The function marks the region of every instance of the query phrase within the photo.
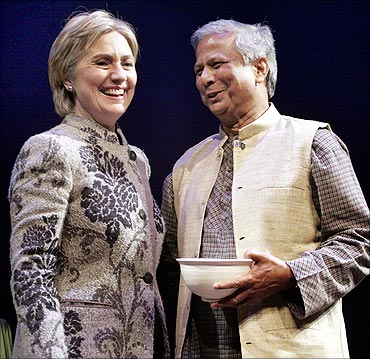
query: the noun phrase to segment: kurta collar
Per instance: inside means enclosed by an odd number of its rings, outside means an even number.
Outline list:
[[[257,119],[239,130],[239,140],[242,141],[246,139],[256,135],[272,127],[277,121],[281,115],[275,107],[273,103],[270,103],[269,109],[261,116]],[[227,135],[222,129],[222,125],[219,128],[219,136],[220,134],[222,145],[227,139]]]

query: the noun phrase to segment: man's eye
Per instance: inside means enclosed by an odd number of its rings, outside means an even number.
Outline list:
[[[213,63],[212,67],[217,69],[218,68],[223,64],[225,63],[223,62],[217,62]]]
[[[203,69],[198,69],[194,71],[195,75],[197,76],[201,76],[202,74]]]

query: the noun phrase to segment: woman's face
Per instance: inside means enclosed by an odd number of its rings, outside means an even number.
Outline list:
[[[137,75],[135,67],[135,60],[127,40],[118,32],[114,31],[103,35],[88,48],[79,61],[74,71],[74,75],[70,82],[66,83],[66,87],[72,86],[75,98],[75,104],[74,113],[86,118],[92,119],[99,123],[106,128],[114,130],[116,121],[125,113],[133,98],[137,81]]]

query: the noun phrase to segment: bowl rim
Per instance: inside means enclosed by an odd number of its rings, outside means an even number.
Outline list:
[[[215,258],[176,258],[176,262],[177,260],[180,264],[195,265],[216,265],[223,266],[244,265],[251,265],[253,261],[252,259],[242,258],[227,259]]]

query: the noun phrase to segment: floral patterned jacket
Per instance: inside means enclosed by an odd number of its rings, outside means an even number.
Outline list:
[[[59,125],[26,141],[19,154],[13,169],[9,191],[10,210],[12,227],[10,256],[12,273],[11,286],[18,322],[13,351],[14,358],[152,358],[155,323],[161,328],[162,344],[168,352],[168,343],[163,308],[156,280],[156,271],[162,246],[164,224],[158,208],[150,192],[148,179],[150,171],[146,156],[138,148],[128,145],[120,129],[111,132],[93,121],[70,114]]]

